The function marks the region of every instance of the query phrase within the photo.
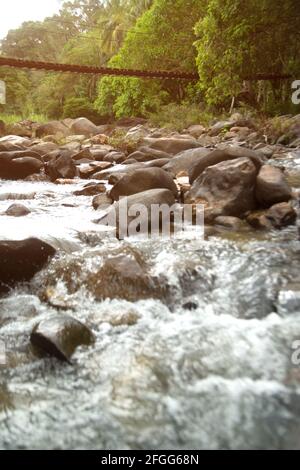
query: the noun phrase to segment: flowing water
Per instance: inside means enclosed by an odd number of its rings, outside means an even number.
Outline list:
[[[6,366],[0,366],[0,448],[95,449],[163,449],[300,448],[300,365],[295,364],[295,341],[300,340],[300,250],[296,226],[266,234],[251,232],[236,234],[229,232],[204,240],[171,239],[118,241],[111,239],[101,227],[92,222],[98,216],[92,208],[90,197],[72,195],[84,182],[66,185],[1,181],[0,186],[0,213],[14,202],[24,203],[33,212],[24,218],[0,216],[0,239],[21,239],[34,235],[58,248],[58,254],[46,269],[37,275],[29,285],[21,286],[0,300],[0,340],[6,344]],[[96,296],[92,280],[104,257],[111,253],[132,251],[140,254],[153,279],[159,279],[163,288],[160,295],[140,297],[137,289],[137,301],[114,298],[102,300]],[[89,326],[96,335],[95,346],[78,348],[70,364],[61,363],[55,359],[35,357],[29,345],[30,332],[36,323],[50,315],[58,315],[62,312],[71,315]],[[122,297],[123,286],[112,280],[112,285],[105,288]],[[296,186],[299,179],[299,166],[295,161],[292,176]],[[41,294],[49,284],[52,293],[47,299]]]

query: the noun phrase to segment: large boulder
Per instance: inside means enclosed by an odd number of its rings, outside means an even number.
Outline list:
[[[70,135],[71,133],[69,128],[61,122],[59,121],[51,121],[49,122],[41,125],[37,127],[35,132],[37,137],[42,137],[50,135],[60,135],[66,137]]]
[[[259,170],[262,165],[262,159],[258,153],[252,150],[238,146],[228,146],[227,148],[215,150],[200,158],[190,170],[189,173],[190,182],[193,183],[203,172],[207,167],[215,165],[224,161],[226,161],[245,157],[251,159],[255,166]]]
[[[126,159],[126,155],[122,152],[116,151],[110,151],[110,152],[106,154],[106,155],[103,159],[104,162],[108,162],[113,163],[120,164]]]
[[[61,178],[66,179],[70,179],[74,178],[77,174],[77,169],[75,164],[69,151],[67,150],[61,150],[55,154],[51,160],[45,165],[46,174],[50,177],[52,181],[54,181]]]
[[[12,151],[20,149],[29,147],[31,144],[31,140],[27,138],[22,137],[13,135],[8,135],[1,138],[0,139],[0,150],[3,151]]]
[[[201,159],[205,157],[212,152],[211,150],[204,148],[197,148],[195,149],[190,149],[180,153],[172,158],[163,168],[163,169],[167,171],[175,177],[180,173],[184,172],[188,174],[190,169]]]
[[[78,347],[83,345],[88,346],[94,343],[95,337],[89,328],[77,320],[69,316],[60,314],[46,319],[37,324],[33,330],[30,337],[31,343],[38,351],[48,355],[53,356],[60,360],[69,362],[73,354]]]
[[[0,292],[5,292],[19,282],[29,281],[35,274],[43,268],[48,261],[50,257],[54,256],[55,250],[52,246],[36,238],[31,238],[21,241],[0,241]]]
[[[30,146],[30,150],[36,153],[41,156],[43,156],[50,153],[51,152],[57,150],[58,148],[57,144],[56,144],[52,142],[42,142],[37,144],[36,144],[31,147]]]
[[[274,204],[282,202],[286,202],[290,200],[292,196],[292,192],[282,172],[279,168],[274,167],[270,165],[263,165],[257,177],[256,184],[256,197],[260,205],[264,207],[269,207]]]
[[[38,158],[35,157],[25,156],[24,157],[19,155],[15,159],[14,157],[16,153],[22,154],[24,152],[12,152],[11,154],[6,152],[0,152],[0,178],[12,180],[24,179],[29,176],[39,172],[43,166],[43,162],[40,161],[39,155],[35,154]]]
[[[222,215],[235,216],[239,217],[256,207],[255,194],[255,186],[257,173],[257,169],[251,160],[247,158],[241,158],[233,160],[222,162],[207,168],[194,182],[189,192],[185,193],[185,203],[199,203],[205,206],[207,214],[211,214],[212,218]]]
[[[171,176],[161,168],[148,168],[134,171],[134,172],[123,177],[120,181],[115,184],[110,193],[111,198],[116,201],[123,196],[128,196],[152,189],[161,188],[169,189],[174,195],[176,197],[178,193],[178,189]]]
[[[183,138],[179,136],[177,137],[172,137],[152,138],[154,137],[148,138],[143,139],[143,145],[150,147],[150,148],[162,151],[168,154],[175,155],[181,152],[192,148],[196,148],[200,147],[200,145],[195,138]]]
[[[122,218],[120,221],[120,208],[122,211],[122,207],[127,207],[127,218],[128,224],[136,220],[137,215],[132,215],[130,211],[133,207],[141,204],[146,211],[145,218],[143,214],[139,219],[141,232],[145,226],[147,232],[151,221],[151,209],[153,205],[161,205],[172,206],[175,202],[174,194],[168,189],[153,189],[129,196],[123,198],[118,202],[111,206],[107,211],[96,223],[116,228],[116,233],[117,237],[122,238],[127,235],[127,226],[124,226]]]
[[[106,256],[101,267],[95,272],[89,273],[85,282],[87,288],[97,300],[103,300],[107,298],[118,298],[133,302],[143,299],[156,298],[163,300],[167,293],[167,287],[165,282],[161,278],[151,275],[149,268],[143,258],[141,253],[134,249],[125,247],[124,249],[117,250]]]
[[[28,149],[24,150],[18,150],[6,152],[0,152],[0,161],[3,159],[7,161],[15,160],[18,159],[26,157],[34,158],[40,161],[42,161],[42,157],[38,153],[31,149]]]
[[[87,137],[93,136],[99,134],[99,128],[89,120],[87,118],[81,117],[83,118],[78,118],[74,120],[71,126],[71,130],[72,134],[80,135],[84,135]]]

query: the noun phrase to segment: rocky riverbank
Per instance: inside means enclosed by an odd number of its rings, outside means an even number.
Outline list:
[[[145,122],[123,121],[117,125],[97,126],[83,118],[40,125],[28,122],[17,124],[0,138],[0,338],[6,347],[6,363],[1,366],[0,393],[0,446],[4,448],[26,447],[73,448],[87,447],[134,448],[299,448],[300,370],[291,362],[292,346],[300,336],[300,253],[297,220],[300,190],[300,117],[283,118],[285,135],[277,135],[238,114],[226,120],[210,127],[194,126],[181,133],[152,128]],[[114,239],[101,223],[125,196],[128,205],[161,203],[171,206],[176,202],[204,206],[205,239]]]

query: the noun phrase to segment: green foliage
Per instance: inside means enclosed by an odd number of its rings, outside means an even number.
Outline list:
[[[0,68],[0,80],[3,80],[6,84],[6,105],[0,105],[0,111],[3,112],[17,113],[25,116],[28,111],[29,107],[30,97],[29,93],[30,81],[28,73],[19,70],[15,70],[8,68]]]
[[[16,114],[6,114],[5,112],[1,112],[0,115],[0,121],[2,121],[7,125],[11,125],[19,122],[23,120],[24,116]],[[48,118],[47,116],[40,114],[42,115],[34,114],[28,114],[25,119],[34,122],[43,123],[47,122]]]
[[[209,104],[221,105],[229,101],[232,96],[237,97],[241,93],[255,103],[259,102],[262,107],[268,107],[271,103],[277,102],[279,106],[284,94],[281,83],[266,84],[267,89],[263,89],[265,85],[258,82],[251,85],[243,83],[243,79],[260,73],[267,74],[273,73],[277,74],[290,73],[297,75],[300,70],[299,50],[298,45],[300,27],[299,4],[298,0],[285,0],[284,2],[271,0],[209,0],[206,14],[198,23],[195,30],[198,36],[197,47],[198,52],[197,64],[200,77],[199,86]]]
[[[87,65],[106,66],[131,69],[199,72],[200,79],[196,85],[178,80],[159,80],[124,77],[100,77],[91,75],[58,74],[0,68],[0,79],[5,81],[7,86],[7,104],[0,107],[0,111],[18,114],[24,118],[33,113],[41,113],[56,119],[81,115],[98,122],[105,117],[142,116],[151,118],[152,122],[177,129],[208,119],[199,109],[204,109],[203,101],[218,112],[224,109],[228,112],[233,96],[238,104],[245,103],[262,112],[272,115],[287,113],[299,113],[299,107],[291,104],[291,81],[260,81],[248,82],[245,78],[258,74],[290,74],[298,80],[300,75],[299,35],[300,29],[299,0],[73,0],[62,2],[60,13],[41,21],[27,21],[20,28],[10,31],[0,45],[0,54],[20,58]]]
[[[63,118],[72,118],[85,117],[90,120],[96,124],[100,123],[104,120],[97,113],[94,109],[91,103],[87,97],[73,97],[68,98],[64,103],[63,110]]]
[[[181,131],[187,128],[192,125],[196,124],[200,124],[206,126],[210,124],[213,119],[213,115],[204,109],[201,109],[200,105],[185,103],[179,104],[171,103],[160,108],[159,112],[149,114],[149,120],[152,125],[159,127],[163,127],[174,130]]]
[[[153,5],[138,20],[135,25],[128,33],[118,54],[113,57],[109,63],[110,67],[122,68],[156,70],[161,69],[172,71],[176,70],[195,71],[195,51],[193,45],[195,39],[193,27],[199,15],[203,4],[203,0],[154,0]],[[108,78],[100,79],[98,98],[95,103],[97,110],[114,113],[118,117],[122,116],[145,115],[150,112],[158,111],[161,106],[170,102],[180,102],[187,94],[187,83],[171,80],[151,80],[119,77],[114,79]]]

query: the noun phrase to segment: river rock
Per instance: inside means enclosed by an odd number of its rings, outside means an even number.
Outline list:
[[[6,158],[2,153],[0,156],[0,178],[12,180],[24,179],[29,176],[40,171],[43,166],[43,164],[39,159],[31,157],[20,157],[13,159],[8,153]]]
[[[73,194],[76,196],[94,196],[99,194],[100,193],[105,193],[106,191],[106,189],[105,184],[101,183],[97,184],[91,183],[87,185],[83,188],[83,189],[75,191]]]
[[[48,355],[55,357],[60,360],[69,362],[73,354],[78,347],[83,345],[88,346],[93,345],[95,338],[91,330],[86,326],[77,320],[69,316],[60,314],[44,320],[39,323],[33,330],[30,337],[31,344],[40,351]]]
[[[114,148],[112,146],[108,145],[94,145],[94,146],[89,148],[90,151],[92,155],[96,161],[103,161],[103,159],[109,152],[114,150]]]
[[[296,220],[297,216],[295,209],[291,205],[291,204],[286,202],[282,202],[274,205],[267,211],[266,216],[267,218],[275,228],[279,229],[286,226],[294,224]]]
[[[20,123],[15,123],[10,126],[9,127],[9,132],[14,135],[24,137],[32,137],[32,129],[28,126],[24,124]]]
[[[16,147],[20,149],[29,147],[31,144],[31,140],[28,138],[12,135],[8,135],[1,138],[0,139],[0,147],[4,147],[2,151],[12,151],[16,150]]]
[[[227,230],[238,231],[242,229],[244,224],[246,223],[241,220],[241,219],[237,217],[227,216],[219,216],[214,220],[214,224],[219,227],[227,229]]]
[[[86,148],[79,151],[79,152],[74,155],[72,155],[72,159],[75,161],[80,161],[84,159],[87,159],[93,161],[94,159],[94,157],[91,152],[89,148]]]
[[[145,191],[152,189],[161,188],[165,188],[170,190],[174,195],[176,197],[178,193],[178,190],[171,176],[161,168],[151,168],[149,169],[145,169],[137,170],[133,173],[125,176],[112,188],[110,195],[113,200],[117,201],[120,197],[124,196],[128,196]]]
[[[243,147],[237,146],[228,146],[222,149],[215,150],[211,152],[199,159],[199,161],[195,163],[196,164],[190,168],[189,174],[190,182],[193,183],[201,174],[207,167],[215,165],[224,161],[232,160],[243,157],[251,159],[258,171],[262,165],[262,159],[260,155],[256,152],[252,150]]]
[[[97,210],[104,210],[108,208],[109,206],[113,204],[113,200],[106,194],[103,193],[103,194],[96,195],[93,199],[92,204],[94,209]]]
[[[4,292],[8,290],[8,288],[13,286],[18,282],[28,281],[39,271],[43,268],[48,261],[50,257],[54,256],[55,250],[52,246],[36,238],[31,238],[21,241],[0,241],[0,257],[1,261],[0,266],[0,292]]]
[[[150,137],[152,138],[144,138],[143,144],[151,148],[162,151],[168,154],[173,155],[177,154],[181,152],[193,148],[197,148],[201,146],[196,139],[191,138],[169,137],[156,138]]]
[[[126,159],[126,155],[122,152],[115,151],[111,151],[108,153],[103,158],[104,163],[105,162],[115,163],[117,164],[121,163]]]
[[[86,118],[82,117],[74,120],[71,126],[71,131],[73,134],[80,135],[78,134],[88,137],[100,134],[99,133],[99,128],[95,125],[89,120]]]
[[[100,269],[96,272],[91,272],[87,277],[86,282],[88,289],[97,300],[112,299],[118,298],[133,302],[143,299],[156,298],[165,299],[167,292],[167,287],[165,282],[161,278],[150,275],[149,269],[140,252],[129,247],[115,252],[106,256]]]
[[[152,167],[162,168],[168,163],[169,163],[171,159],[169,158],[163,158],[161,159],[157,159],[149,161],[144,163],[144,167],[147,168],[154,168]],[[125,161],[124,163],[126,163]]]
[[[195,180],[190,190],[185,196],[185,202],[188,203],[204,204],[207,214],[210,210],[214,218],[223,215],[240,217],[246,212],[255,208],[256,204],[255,197],[255,187],[257,171],[255,166],[249,158],[240,158],[235,160],[225,161],[209,167]]]
[[[57,150],[58,148],[57,144],[50,142],[43,142],[36,144],[31,147],[30,148],[31,151],[33,151],[41,156],[43,156],[50,153],[51,152]]]
[[[193,137],[197,139],[198,138],[204,133],[205,133],[206,129],[204,126],[195,124],[197,125],[191,125],[187,130],[188,134],[189,134]]]
[[[9,216],[18,217],[24,216],[28,215],[31,211],[25,206],[21,204],[13,204],[6,210],[5,214]]]
[[[219,121],[211,127],[208,134],[213,137],[219,135],[222,131],[227,130],[228,130],[232,127],[235,126],[235,123],[231,121]]]
[[[168,153],[145,146],[144,146],[142,147],[141,147],[136,151],[132,153],[128,156],[127,160],[131,159],[135,159],[138,162],[147,162],[164,158],[170,158],[170,156]]]
[[[264,207],[268,207],[274,204],[282,202],[286,202],[290,200],[292,196],[291,188],[289,186],[281,170],[278,168],[268,165],[263,165],[257,177],[256,184],[256,197],[260,205]]]
[[[269,230],[273,228],[279,229],[295,223],[297,216],[296,212],[293,208],[290,203],[284,202],[273,205],[270,209],[255,211],[248,215],[246,221],[253,227],[257,229],[264,230]]]
[[[70,152],[66,150],[61,150],[46,164],[45,168],[46,174],[50,177],[52,181],[54,181],[61,178],[70,179],[74,178],[77,174],[76,166],[74,162],[71,157]]]
[[[102,180],[109,180],[111,176],[116,176],[121,175],[121,176],[120,180],[123,176],[133,173],[137,170],[145,168],[144,167],[144,165],[140,163],[136,163],[138,164],[126,165],[116,165],[116,166],[109,169],[100,171],[96,173],[93,175],[93,179]]]
[[[151,219],[151,207],[154,205],[163,205],[172,206],[175,202],[174,194],[168,189],[154,189],[150,190],[122,198],[120,201],[111,206],[101,219],[97,220],[96,223],[116,228],[116,236],[119,238],[125,238],[128,234],[127,229],[120,220],[119,215],[121,204],[127,206],[128,211],[136,205],[142,205],[147,212],[144,219],[144,215],[140,216],[139,219],[140,230],[144,232],[144,226],[148,232]],[[137,216],[128,214],[128,225],[135,221]]]
[[[41,125],[37,127],[35,132],[36,136],[40,138],[45,136],[49,136],[49,135],[53,136],[58,135],[56,134],[61,135],[65,137],[69,136],[71,133],[69,128],[61,122],[59,121],[51,121],[49,122]]]
[[[99,173],[99,171],[107,169],[112,167],[113,166],[111,163],[107,162],[100,162],[84,163],[82,162],[79,166],[79,174],[82,179],[93,178],[95,173]],[[78,161],[77,164],[79,163]]]
[[[164,170],[169,172],[174,178],[180,173],[184,172],[188,174],[190,169],[201,159],[211,153],[211,150],[204,148],[198,148],[196,149],[190,149],[180,153],[172,158],[163,168]]]

